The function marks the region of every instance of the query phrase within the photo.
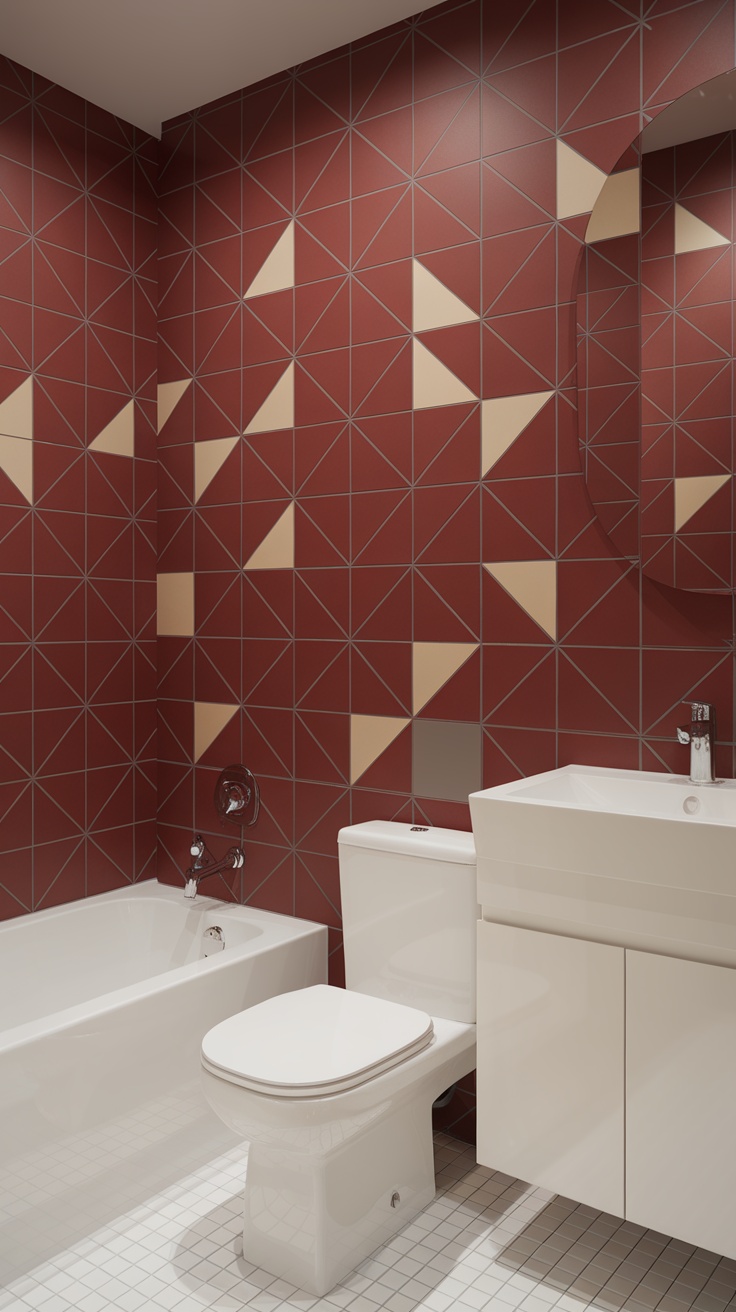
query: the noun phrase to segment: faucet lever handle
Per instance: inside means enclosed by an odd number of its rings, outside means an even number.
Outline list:
[[[684,700],[682,704],[690,707],[693,721],[704,721],[713,719],[714,715],[714,706],[710,703],[699,701]]]

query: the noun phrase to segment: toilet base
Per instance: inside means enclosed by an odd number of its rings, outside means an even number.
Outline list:
[[[314,1295],[324,1295],[379,1246],[400,1230],[435,1197],[435,1185],[430,1106],[426,1095],[405,1103],[321,1156],[306,1155],[252,1141],[249,1151],[244,1200],[243,1254],[246,1260]]]

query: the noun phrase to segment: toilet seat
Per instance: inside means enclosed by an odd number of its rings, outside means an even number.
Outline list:
[[[341,1092],[366,1082],[426,1048],[433,1039],[433,1021],[425,1012],[386,1000],[325,985],[318,985],[271,998],[221,1022],[206,1034],[202,1046],[202,1063],[207,1070],[223,1079],[259,1093],[288,1098],[320,1096]]]

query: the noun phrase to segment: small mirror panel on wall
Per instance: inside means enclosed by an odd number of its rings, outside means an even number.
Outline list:
[[[653,121],[624,155],[602,189],[588,225],[578,293],[578,372],[580,449],[587,486],[600,521],[620,555],[640,558],[646,575],[670,586],[698,592],[728,593],[734,590],[734,201],[736,158],[736,77],[731,72],[688,94]]]

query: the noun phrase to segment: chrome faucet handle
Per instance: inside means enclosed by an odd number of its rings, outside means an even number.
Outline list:
[[[710,720],[714,719],[715,711],[713,704],[701,701],[695,701],[685,700],[682,704],[690,707],[692,715],[693,722]]]

